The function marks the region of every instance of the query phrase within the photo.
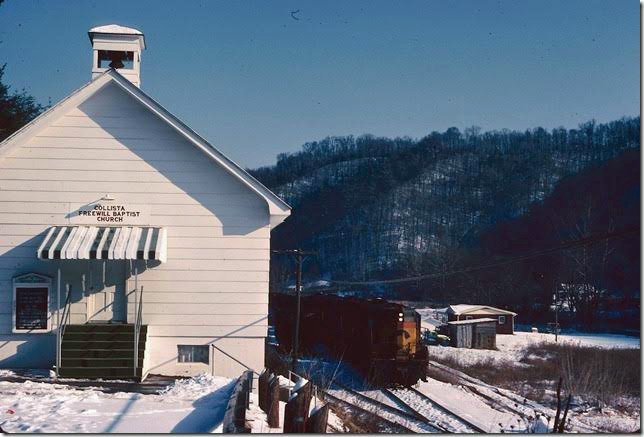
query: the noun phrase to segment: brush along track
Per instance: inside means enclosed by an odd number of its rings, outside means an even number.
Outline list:
[[[444,428],[437,425],[425,418],[400,409],[379,401],[347,387],[342,386],[338,384],[333,385],[337,388],[325,390],[325,396],[338,399],[356,409],[375,415],[379,421],[384,421],[390,424],[392,423],[396,425],[408,429],[404,432],[423,433],[438,433],[447,432]]]
[[[409,410],[414,411],[416,415],[420,416],[440,427],[446,432],[461,433],[465,432],[480,433],[486,433],[486,431],[454,412],[439,404],[424,394],[412,387],[406,387],[393,390],[387,390],[390,396],[406,406]]]

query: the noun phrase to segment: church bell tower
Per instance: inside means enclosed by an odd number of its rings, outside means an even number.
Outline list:
[[[91,28],[88,33],[92,46],[93,51],[92,72],[92,79],[111,68],[116,70],[135,85],[139,88],[141,82],[140,75],[141,53],[145,48],[145,41],[143,33],[136,29],[126,27],[114,24]]]

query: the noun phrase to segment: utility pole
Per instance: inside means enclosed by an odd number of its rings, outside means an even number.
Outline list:
[[[310,256],[317,255],[317,252],[308,251],[304,251],[300,249],[292,249],[288,250],[272,250],[271,253],[293,255],[296,263],[296,297],[297,295],[296,304],[296,319],[293,345],[292,366],[292,371],[295,372],[299,350],[300,313],[301,311],[301,289],[302,283],[301,279],[303,262]]]
[[[559,325],[558,321],[559,303],[559,287],[557,286],[557,282],[555,279],[555,292],[554,296],[555,300],[555,328],[554,326],[555,332],[555,342],[558,342],[558,335]]]

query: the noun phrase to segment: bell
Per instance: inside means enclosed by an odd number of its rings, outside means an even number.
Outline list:
[[[111,59],[111,63],[110,61],[109,67],[113,69],[119,69],[124,67],[124,65],[122,61],[123,57],[123,54],[119,52],[112,52],[110,57]]]

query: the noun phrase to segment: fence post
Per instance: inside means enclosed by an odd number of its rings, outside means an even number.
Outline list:
[[[311,398],[312,386],[310,382],[307,383],[291,395],[291,399],[286,404],[284,416],[284,433],[304,433],[306,429],[306,422]]]
[[[249,370],[244,372],[237,380],[230,397],[227,405],[223,421],[223,433],[249,433],[251,429],[246,426],[246,411],[249,405],[250,391],[252,388],[252,371]]]
[[[260,375],[258,379],[258,400],[259,406],[264,412],[268,414],[270,406],[269,398],[270,394],[269,381],[271,377],[271,374],[269,370],[265,368]]]
[[[279,380],[277,375],[273,375],[272,381],[270,381],[269,386],[269,410],[266,412],[268,417],[267,418],[269,426],[273,428],[279,428],[279,419],[280,411],[279,407],[280,395],[280,389]]]
[[[310,416],[306,423],[306,433],[326,433],[328,418],[329,407],[328,404],[321,407]]]

